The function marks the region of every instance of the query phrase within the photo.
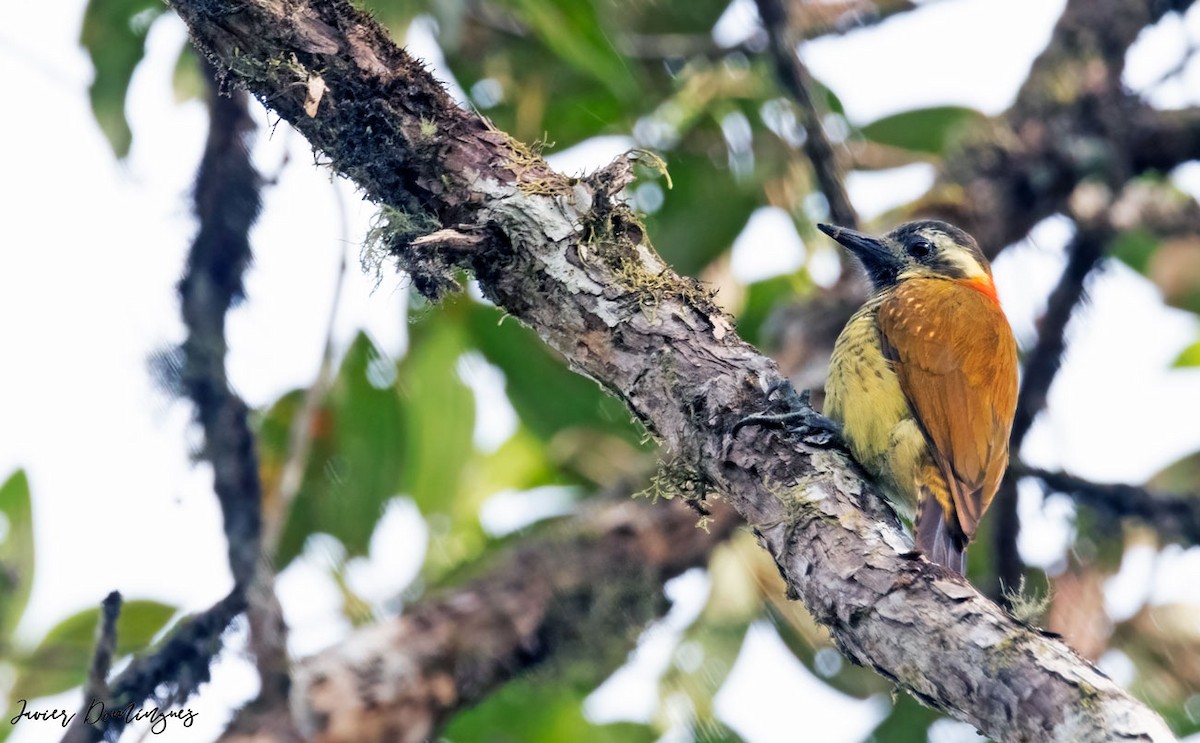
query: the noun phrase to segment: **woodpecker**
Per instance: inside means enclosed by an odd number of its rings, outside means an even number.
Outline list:
[[[965,550],[997,490],[1009,458],[1008,442],[1017,400],[1017,349],[1013,334],[998,299],[989,264],[971,235],[940,220],[908,223],[879,238],[837,226],[817,225],[822,231],[853,253],[865,268],[872,285],[871,297],[852,317],[836,341],[826,385],[825,413],[839,424],[853,455],[873,476],[899,513],[912,522],[916,546],[929,559],[961,574],[965,571]]]

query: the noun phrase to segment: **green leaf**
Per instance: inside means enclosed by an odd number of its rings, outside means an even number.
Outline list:
[[[488,498],[504,490],[528,490],[542,486],[564,484],[566,478],[548,459],[546,445],[524,428],[520,429],[492,453],[476,453],[464,467],[448,529],[434,536],[436,549],[430,549],[422,575],[427,585],[432,588],[459,585],[482,574],[493,563],[492,558],[514,541],[522,538],[524,529],[499,538],[488,537],[483,531],[479,519],[479,508]]]
[[[398,393],[396,364],[379,351],[365,334],[360,333],[348,350],[331,390],[317,413],[309,459],[304,479],[288,514],[276,557],[281,569],[299,554],[308,536],[318,531],[338,538],[351,556],[366,554],[372,532],[387,500],[399,492],[407,448],[402,403]],[[264,469],[278,468],[287,456],[287,432],[299,407],[300,395],[295,392],[274,405],[261,422],[259,437]]]
[[[745,303],[737,319],[738,334],[746,341],[761,348],[765,340],[764,325],[775,308],[809,290],[811,283],[806,284],[802,274],[777,276],[750,284],[747,289]]]
[[[1149,265],[1150,259],[1158,247],[1159,243],[1158,239],[1146,229],[1135,229],[1123,232],[1115,239],[1111,251],[1112,255],[1119,259],[1141,274],[1146,275]]]
[[[660,681],[660,700],[670,700],[682,694],[689,699],[693,718],[688,722],[698,740],[739,740],[732,732],[724,728],[716,717],[713,707],[713,700],[732,669],[742,648],[750,621],[745,617],[720,616],[720,612],[709,611],[687,629],[675,651],[672,663]],[[660,722],[668,726],[671,721],[662,713],[666,712],[660,704]]]
[[[29,655],[16,659],[18,674],[10,699],[30,699],[63,692],[81,684],[85,681],[94,651],[97,625],[100,617],[99,607],[82,611],[64,620],[49,631],[45,637]],[[117,623],[117,637],[116,658],[144,649],[178,610],[173,607],[149,600],[134,600],[123,603]]]
[[[420,434],[407,437],[405,460],[408,464],[402,473],[402,490],[411,495],[423,514],[453,513],[464,465],[473,456],[474,400],[471,390],[459,379],[456,366],[465,351],[464,336],[455,320],[442,313],[435,313],[413,328],[409,351],[400,368],[399,386],[407,430]]]
[[[891,743],[925,743],[928,739],[928,727],[941,716],[917,702],[912,696],[900,690],[895,695],[891,712],[872,732],[871,739]]]
[[[1158,247],[1148,262],[1145,274],[1161,291],[1164,302],[1169,306],[1200,314],[1200,237],[1188,235],[1164,240]]]
[[[546,444],[535,437],[525,428],[519,428],[516,433],[493,452],[486,454],[477,454],[464,469],[457,507],[459,511],[469,511],[474,514],[487,498],[503,490],[528,490],[542,486],[568,484],[547,456]]]
[[[525,142],[549,138],[559,150],[600,134],[628,132],[642,111],[638,95],[624,101],[586,72],[562,63],[555,52],[543,44],[528,39],[493,33],[476,33],[463,40],[448,40],[444,32],[440,40],[447,49],[447,61],[456,78],[498,128]],[[489,100],[477,96],[475,85],[486,78],[500,86],[501,100]],[[459,41],[470,44],[459,48]]]
[[[664,727],[676,722],[666,717],[678,713],[665,708],[664,704],[683,694],[690,702],[688,709],[693,717],[686,723],[698,733],[704,731],[705,740],[727,740],[733,733],[724,728],[716,718],[713,700],[738,658],[749,626],[762,613],[763,603],[752,569],[738,552],[737,545],[722,544],[710,555],[708,567],[710,587],[706,604],[696,621],[686,629],[659,684],[659,722]]]
[[[607,27],[640,34],[656,34],[675,35],[694,34],[710,38],[712,28],[729,5],[728,0],[690,0],[686,2],[664,3],[632,3],[627,0],[599,0],[598,4]]]
[[[1171,365],[1175,368],[1179,368],[1196,367],[1200,366],[1200,340],[1184,349]]]
[[[133,71],[144,55],[144,43],[147,32],[153,21],[168,9],[160,0],[89,0],[84,15],[80,40],[90,55],[96,73],[89,91],[94,117],[118,157],[122,158],[128,154],[132,136],[125,114],[125,101]]]
[[[17,470],[0,487],[0,516],[4,522],[0,532],[0,642],[7,642],[25,610],[32,586],[35,564],[34,537],[32,519],[31,497],[27,478],[23,470]]]
[[[556,679],[534,678],[527,676],[506,684],[488,696],[478,705],[455,716],[441,735],[441,740],[451,743],[559,743],[566,741],[586,741],[590,743],[648,743],[658,738],[657,733],[647,726],[629,723],[592,725],[582,715],[582,704],[587,692],[573,684],[563,683]]]
[[[666,192],[662,209],[645,218],[648,234],[653,236],[655,246],[665,261],[681,274],[696,275],[720,255],[730,249],[734,240],[744,227],[753,211],[763,203],[762,182],[756,177],[739,182],[728,168],[715,164],[711,157],[677,151],[666,156],[674,187]]]
[[[361,4],[370,11],[373,19],[385,27],[398,42],[402,42],[410,24],[417,15],[424,12],[435,12],[440,25],[446,25],[448,21],[454,22],[462,15],[466,5],[454,2],[414,2],[410,0],[367,0]],[[447,16],[449,12],[453,17]]]
[[[715,718],[711,718],[696,722],[691,732],[695,743],[745,743],[744,739],[723,722]]]
[[[1200,494],[1200,452],[1194,452],[1177,460],[1158,472],[1147,481],[1146,485],[1151,490],[1182,494]]]
[[[1189,697],[1189,701],[1193,707],[1190,711],[1185,705],[1175,704],[1164,704],[1152,705],[1156,712],[1160,714],[1177,738],[1181,740],[1200,731],[1200,719],[1196,715],[1196,708],[1200,706]]]
[[[910,150],[938,154],[943,153],[958,131],[967,126],[985,120],[985,116],[976,110],[957,106],[942,106],[907,111],[882,118],[860,128],[861,134],[868,139],[883,144]]]
[[[630,98],[637,89],[633,70],[614,46],[601,23],[592,0],[572,0],[566,3],[559,0],[507,0],[522,21],[528,25],[541,42],[554,52],[561,61],[586,73],[620,99]]]

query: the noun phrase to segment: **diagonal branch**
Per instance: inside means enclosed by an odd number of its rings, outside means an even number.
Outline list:
[[[1170,741],[1171,735],[1162,720],[1061,643],[1017,622],[963,581],[914,556],[902,532],[844,452],[811,436],[811,444],[752,427],[731,438],[733,423],[768,404],[766,390],[782,381],[772,362],[741,340],[701,286],[672,272],[653,252],[639,223],[617,196],[633,175],[625,160],[582,180],[560,177],[536,156],[471,112],[457,108],[423,66],[394,45],[366,14],[340,0],[243,0],[235,5],[195,0],[174,2],[199,48],[297,128],[370,196],[394,209],[433,213],[442,225],[485,238],[474,251],[414,256],[426,265],[460,262],[474,272],[487,297],[533,328],[576,368],[621,398],[672,455],[675,479],[692,483],[697,493],[718,492],[751,524],[778,565],[792,595],[828,626],[849,659],[873,668],[928,703],[997,737],[1018,740],[1079,740],[1123,736]],[[415,259],[403,235],[394,245],[402,260]]]

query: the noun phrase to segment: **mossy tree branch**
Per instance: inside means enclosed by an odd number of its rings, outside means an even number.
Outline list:
[[[654,253],[634,214],[616,197],[632,176],[624,160],[584,180],[565,178],[477,115],[456,108],[437,82],[365,15],[343,1],[247,0],[237,3],[178,0],[174,4],[202,51],[292,124],[372,198],[395,209],[434,215],[444,227],[479,240],[426,242],[417,255],[402,235],[394,245],[402,263],[432,270],[452,263],[472,270],[489,298],[533,328],[577,370],[594,378],[620,397],[661,442],[674,467],[698,492],[718,492],[753,526],[778,565],[792,594],[829,628],[847,658],[873,668],[931,705],[973,724],[992,737],[1010,740],[1172,739],[1164,722],[1060,642],[1018,623],[965,582],[919,558],[847,456],[819,435],[794,440],[753,427],[731,438],[732,425],[747,413],[769,406],[766,390],[781,379],[772,362],[736,336],[729,321],[699,285],[672,272]]]

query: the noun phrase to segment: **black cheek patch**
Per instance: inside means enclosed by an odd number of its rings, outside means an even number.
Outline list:
[[[958,279],[966,279],[966,273],[957,263],[936,254],[934,254],[921,261],[923,264],[928,266],[941,275],[949,278]]]

